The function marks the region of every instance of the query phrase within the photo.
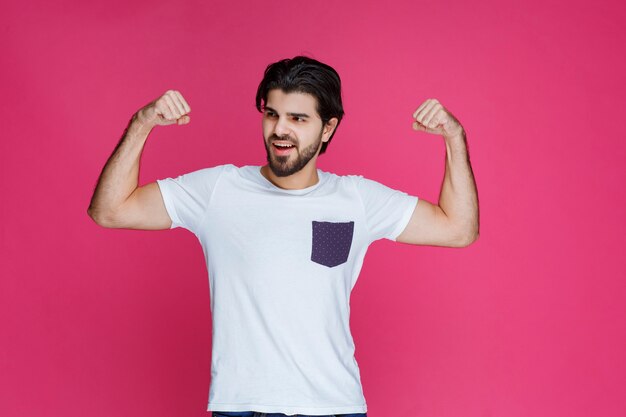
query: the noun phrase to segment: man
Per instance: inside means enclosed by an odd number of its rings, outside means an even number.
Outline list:
[[[465,247],[478,238],[478,201],[462,126],[436,99],[425,100],[414,113],[413,129],[443,135],[446,146],[446,171],[438,206],[356,175],[338,176],[316,168],[317,156],[325,152],[343,116],[340,79],[334,68],[310,58],[299,56],[268,65],[256,95],[256,107],[262,114],[267,164],[261,167],[225,165],[207,168],[173,178],[167,178],[138,187],[139,159],[149,132],[157,125],[189,124],[190,107],[179,92],[171,90],[136,113],[100,177],[88,213],[102,227],[138,229],[165,229],[182,227],[196,234],[203,247],[209,274],[213,323],[211,378],[208,409],[216,415],[244,416],[283,415],[367,415],[349,324],[349,295],[355,284],[368,246],[375,240],[385,238],[408,244]]]

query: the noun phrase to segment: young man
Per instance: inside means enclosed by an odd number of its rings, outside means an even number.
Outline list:
[[[340,176],[316,169],[317,157],[327,148],[343,116],[340,79],[334,68],[310,58],[298,56],[268,65],[256,95],[256,105],[263,118],[263,134],[267,157],[267,165],[238,167],[230,164],[207,168],[173,178],[166,178],[138,187],[139,159],[148,134],[157,125],[188,124],[190,107],[179,92],[171,90],[136,113],[100,177],[87,213],[102,227],[138,229],[165,229],[182,227],[196,234],[203,247],[209,275],[213,324],[211,379],[208,408],[216,415],[261,416],[272,412],[281,415],[367,415],[349,324],[349,297],[358,277],[367,248],[373,241],[384,238],[415,245],[466,247],[478,237],[478,200],[462,126],[436,99],[426,100],[414,113],[413,129],[443,135],[446,146],[446,171],[438,206],[356,175]]]

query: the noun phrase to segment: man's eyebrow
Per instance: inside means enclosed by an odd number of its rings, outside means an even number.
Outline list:
[[[289,116],[291,116],[303,118],[310,118],[310,116],[308,114],[304,113],[293,113],[287,112],[289,113],[285,113]],[[268,106],[264,106],[264,110],[268,110],[274,112],[274,113],[278,113],[276,110]]]

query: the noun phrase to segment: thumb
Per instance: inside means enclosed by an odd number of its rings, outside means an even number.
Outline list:
[[[182,125],[187,124],[190,122],[190,116],[188,115],[183,115],[176,121],[178,125]]]
[[[419,131],[421,131],[428,132],[427,128],[416,121],[414,121],[412,126],[414,130]]]
[[[413,129],[419,131],[425,132],[431,134],[441,134],[438,128],[430,128],[421,124],[417,121],[413,123]]]

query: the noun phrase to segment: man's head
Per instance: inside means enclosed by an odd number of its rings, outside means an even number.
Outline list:
[[[310,164],[313,169],[322,144],[330,138],[336,125],[337,119],[333,118],[325,126],[317,114],[315,98],[309,94],[296,92],[286,93],[279,89],[273,89],[268,93],[266,105],[263,110],[263,135],[269,167],[277,177],[291,176]]]
[[[341,84],[339,76],[333,68],[314,59],[302,56],[298,56],[291,59],[285,59],[269,65],[258,88],[256,96],[256,109],[264,114],[263,120],[265,144],[271,169],[279,176],[285,176],[298,171],[314,156],[324,153],[344,114],[341,97]],[[290,143],[296,147],[297,155],[288,155],[288,152],[280,152],[276,155],[269,150],[273,142],[281,138],[283,143]],[[310,140],[313,129],[315,129],[317,138]],[[303,113],[308,117],[299,118],[293,116]],[[280,102],[281,110],[277,108]],[[300,145],[305,146],[300,151]],[[306,107],[308,112],[303,111]]]

